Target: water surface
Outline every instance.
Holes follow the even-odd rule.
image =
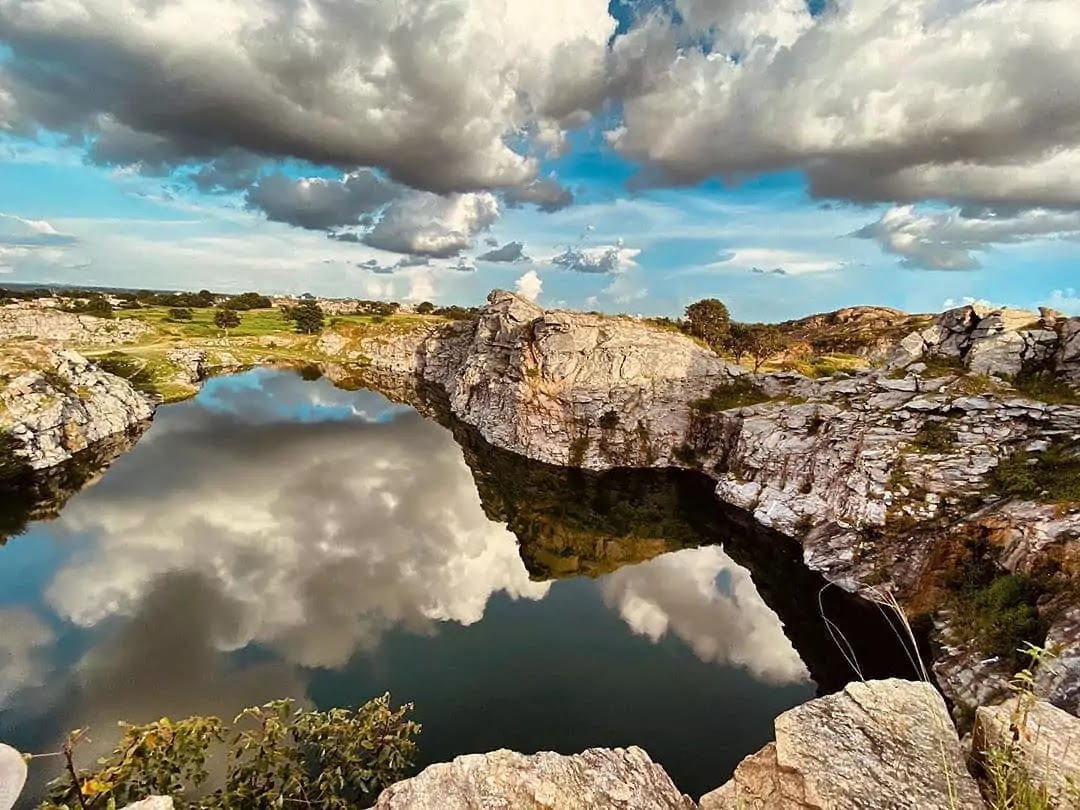
[[[596,476],[538,465],[489,447],[462,425],[450,430],[370,391],[348,392],[286,372],[264,369],[209,381],[196,400],[160,409],[151,429],[96,482],[69,497],[53,492],[54,520],[34,520],[0,550],[0,738],[29,751],[54,750],[66,729],[89,726],[97,750],[109,748],[116,723],[209,712],[229,718],[242,707],[287,695],[320,707],[354,706],[385,691],[416,704],[422,764],[500,747],[573,753],[589,746],[641,745],[694,797],[722,783],[741,758],[770,740],[775,715],[853,676],[827,637],[816,606],[820,581],[804,570],[792,545],[733,517],[716,503],[703,481],[687,474],[622,472]],[[838,596],[835,610],[859,637],[870,620]],[[728,553],[755,568],[755,580]],[[891,675],[897,663],[870,665]]]

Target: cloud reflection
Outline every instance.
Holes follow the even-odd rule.
[[[70,502],[60,523],[62,530],[88,534],[95,539],[56,575],[45,596],[59,615],[81,627],[96,626],[112,616],[134,616],[160,576],[179,571],[199,576],[234,607],[234,619],[217,629],[214,644],[220,651],[267,644],[296,665],[339,668],[359,648],[372,647],[386,630],[398,624],[421,633],[432,630],[435,621],[477,622],[494,592],[535,599],[547,593],[548,584],[530,582],[510,531],[487,520],[460,450],[445,430],[414,413],[389,408],[358,409],[348,418],[326,422],[287,422],[268,418],[266,409],[242,410],[227,406],[233,393],[226,386],[212,398],[215,407],[176,413],[156,437],[97,487]],[[262,379],[261,388],[274,390],[272,413],[286,414],[288,397],[307,408],[321,387],[284,374]]]
[[[604,578],[601,585],[605,602],[616,609],[633,632],[656,641],[670,633],[685,642],[702,661],[741,666],[760,680],[777,685],[807,681],[810,675],[784,632],[779,618],[763,601],[753,584],[748,571],[734,563],[720,547],[712,546],[674,552],[637,565],[622,568]]]

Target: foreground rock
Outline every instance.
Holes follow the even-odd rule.
[[[986,765],[996,751],[1000,755],[1005,754],[1046,797],[1050,807],[1080,807],[1080,720],[1060,709],[1043,701],[1015,697],[1002,704],[977,709],[973,738],[973,752],[977,760]]]
[[[590,749],[571,757],[543,751],[529,756],[506,750],[458,757],[451,762],[429,766],[417,776],[394,785],[381,794],[375,806],[376,810],[493,810],[500,808],[527,810],[692,810],[696,804],[677,790],[662,767],[652,761],[642,749],[632,746],[627,749]]]
[[[35,471],[64,463],[101,440],[130,431],[152,417],[153,410],[147,399],[124,380],[103,371],[73,351],[56,351],[44,346],[35,346],[32,367],[17,372],[0,394],[0,429],[5,430],[22,445],[16,453]]]
[[[842,692],[806,703],[779,716],[775,722],[776,740],[738,765],[731,781],[701,799],[701,810],[815,810],[819,808],[888,808],[892,810],[952,810],[984,807],[976,782],[967,772],[961,747],[942,698],[929,684],[888,680],[849,684]]]
[[[150,328],[144,323],[129,319],[106,319],[24,304],[0,307],[0,340],[32,339],[57,341],[69,345],[116,345],[134,341],[150,332]]]

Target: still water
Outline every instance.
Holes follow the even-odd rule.
[[[575,752],[590,746],[640,745],[665,766],[681,789],[695,796],[724,782],[741,758],[770,740],[775,715],[854,676],[824,631],[817,605],[820,582],[802,568],[791,545],[727,515],[696,476],[670,473],[614,473],[599,477],[537,465],[489,447],[459,424],[453,431],[371,391],[345,391],[283,371],[263,369],[209,381],[196,400],[160,409],[152,427],[95,482],[70,495],[60,487],[23,530],[0,548],[0,738],[27,751],[54,750],[68,728],[89,727],[99,750],[114,742],[116,723],[207,712],[231,718],[242,707],[287,695],[320,707],[356,705],[385,691],[416,706],[422,763],[498,748]],[[832,609],[855,639],[881,635],[840,593]],[[898,663],[873,661],[870,674],[895,674]]]

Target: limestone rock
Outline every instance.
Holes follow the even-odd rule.
[[[0,743],[0,810],[11,810],[22,791],[27,778],[27,765],[21,753],[6,744]]]
[[[1044,786],[1052,807],[1076,807],[1080,800],[1080,719],[1044,701],[1015,697],[1001,704],[977,709],[973,736],[973,754],[977,760],[986,761],[986,752],[993,749],[1008,750],[1013,758],[1035,784]]]
[[[19,374],[0,393],[0,425],[23,444],[21,454],[32,469],[45,469],[65,462],[75,454],[108,437],[126,432],[152,417],[153,410],[149,402],[125,380],[107,373],[73,351],[56,352],[39,346],[42,353],[38,357],[39,367]]]
[[[126,806],[123,810],[174,810],[173,798],[164,796],[152,796],[142,800]]]
[[[526,755],[506,750],[457,757],[451,762],[429,766],[417,776],[391,786],[380,795],[374,810],[493,810],[507,808],[521,810],[692,810],[696,804],[677,790],[662,767],[652,761],[642,749],[632,746],[626,749],[589,749],[577,755],[566,756],[548,752]]]
[[[949,810],[984,807],[976,782],[967,772],[961,747],[942,698],[929,684],[888,680],[849,684],[842,692],[811,701],[781,714],[775,721],[776,740],[740,763],[729,784],[701,798],[701,810],[840,810],[844,808],[889,808],[893,810]]]
[[[127,319],[107,319],[38,307],[31,304],[19,304],[11,306],[0,307],[0,340],[29,337],[42,340],[58,341],[70,345],[105,345],[132,342],[148,332],[150,327],[140,321]]]

